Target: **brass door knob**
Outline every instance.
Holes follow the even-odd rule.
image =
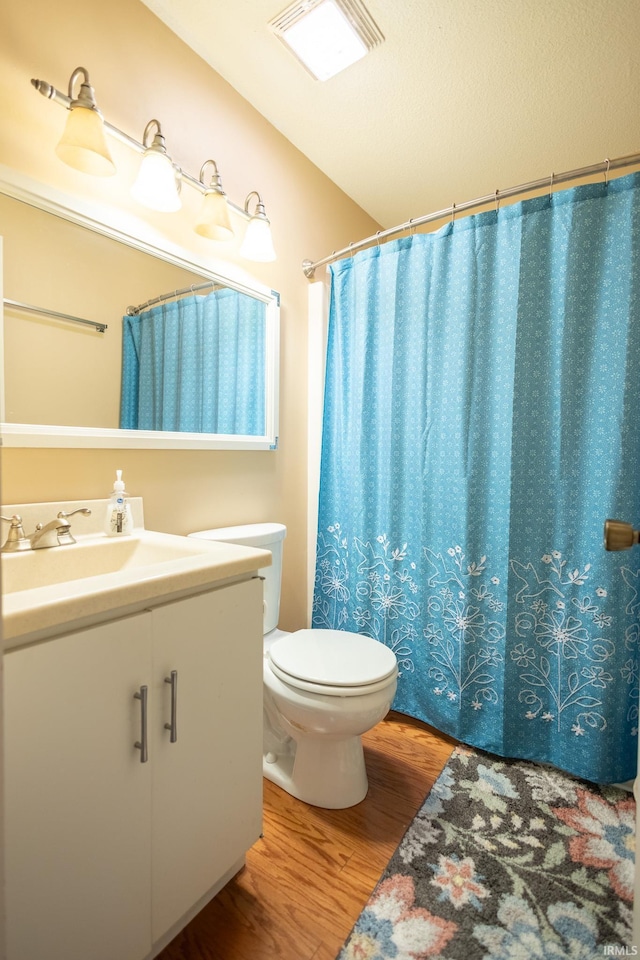
[[[615,520],[606,519],[604,526],[604,546],[607,551],[619,551],[628,549],[640,542],[640,531],[633,528],[631,524]]]

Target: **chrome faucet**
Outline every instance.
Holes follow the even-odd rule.
[[[32,550],[52,547],[60,545],[64,542],[69,543],[76,542],[70,533],[70,522],[65,518],[58,517],[45,525],[38,523],[34,532],[29,538]]]
[[[11,524],[7,539],[2,548],[2,552],[13,552],[32,549],[41,549],[76,543],[75,539],[71,533],[71,525],[68,518],[78,513],[90,516],[91,510],[87,508],[80,508],[70,513],[60,511],[55,519],[45,525],[38,523],[33,533],[29,536],[25,535],[21,517],[17,514],[10,518],[2,517],[2,519]]]

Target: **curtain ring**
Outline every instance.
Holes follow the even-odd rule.
[[[455,220],[455,216],[456,206],[455,202],[452,203],[451,212],[451,224],[453,225]]]
[[[499,189],[495,189],[495,195],[496,213],[500,212],[499,211],[500,206]]]
[[[409,234],[412,238],[415,234],[414,218],[409,219]]]
[[[378,247],[380,247],[380,235],[382,231],[377,231],[376,234],[376,242]]]
[[[606,168],[604,172],[604,179],[605,187],[608,187],[608,183],[610,164],[610,160],[609,158],[605,158],[604,163],[606,163]]]
[[[549,192],[549,199],[551,200],[555,175],[555,174],[553,171],[550,177]]]

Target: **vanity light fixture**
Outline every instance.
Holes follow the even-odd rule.
[[[62,161],[73,168],[92,175],[107,176],[115,174],[115,167],[105,139],[102,115],[96,105],[94,90],[90,84],[88,72],[84,67],[79,67],[74,70],[69,81],[68,94],[70,102],[69,113],[63,134],[56,148],[56,153]],[[83,79],[76,99],[72,89],[79,78]]]
[[[136,180],[131,188],[131,192],[135,199],[148,208],[162,212],[173,212],[181,209],[182,203],[179,193],[179,174],[167,152],[159,121],[153,119],[147,123],[143,136],[144,153]],[[154,129],[155,131],[152,142],[148,145],[148,139]]]
[[[361,0],[297,0],[268,24],[274,33],[293,53],[314,78],[324,81],[334,76],[363,57],[385,39]]]
[[[240,255],[253,261],[268,262],[276,259],[269,222],[260,194],[254,190],[247,196],[244,207],[235,204],[225,195],[215,160],[208,160],[202,165],[198,179],[178,167],[168,156],[159,120],[148,121],[141,143],[102,118],[96,106],[93,92],[86,69],[80,66],[72,73],[68,96],[44,80],[32,79],[31,83],[41,95],[70,111],[67,128],[74,113],[91,114],[90,118],[82,117],[86,127],[94,131],[93,137],[76,134],[74,138],[67,138],[67,129],[57,149],[61,159],[84,172],[103,175],[115,171],[106,143],[97,141],[95,130],[102,130],[142,156],[141,165],[131,191],[134,197],[145,206],[163,212],[177,211],[182,206],[180,192],[182,185],[186,183],[204,195],[202,208],[195,229],[201,235],[213,240],[229,240],[234,234],[229,215],[230,210],[249,223],[240,250]],[[78,97],[73,100],[73,87],[78,77],[84,77]],[[208,165],[214,166],[209,183],[205,183],[205,171]],[[255,209],[251,214],[248,207],[252,197],[258,198]],[[77,157],[84,153],[92,158],[81,165]],[[64,150],[65,140],[76,149]]]
[[[246,198],[244,207],[245,213],[249,214],[249,204],[252,197],[257,198],[256,205],[254,212],[250,217],[240,249],[240,254],[247,259],[258,262],[269,262],[277,259],[273,243],[269,220],[266,215],[265,208],[260,195],[257,191],[252,191]]]
[[[205,192],[199,218],[194,228],[197,233],[210,239],[219,240],[229,240],[233,235],[226,195],[222,188],[221,179],[216,162],[210,159],[201,166],[199,180],[205,187]],[[205,169],[209,164],[213,165],[213,171],[209,185],[205,186],[204,175]]]

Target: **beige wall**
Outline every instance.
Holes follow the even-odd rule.
[[[129,305],[138,305],[160,294],[203,282],[201,276],[96,232],[9,197],[0,194],[0,221],[4,242],[4,297],[107,325],[105,333],[38,314],[19,311],[7,305],[4,312],[5,388],[5,420],[14,423],[69,425],[118,429],[120,421],[123,316]]]
[[[248,265],[237,257],[237,242],[221,247],[196,236],[191,227],[199,198],[196,191],[184,187],[185,209],[176,215],[147,214],[129,200],[128,189],[137,168],[137,156],[118,142],[109,140],[119,173],[114,178],[90,178],[65,167],[52,152],[65,122],[65,112],[39,95],[29,84],[32,77],[46,80],[65,92],[72,70],[80,64],[88,69],[99,105],[109,121],[140,141],[147,120],[160,119],[170,155],[194,176],[209,156],[217,161],[228,196],[239,205],[252,189],[261,191],[270,219],[279,260],[272,264],[250,264],[251,276],[281,293],[281,343],[280,444],[277,452],[191,452],[7,449],[3,450],[1,482],[4,502],[108,496],[115,468],[122,468],[130,493],[144,496],[147,526],[180,534],[205,527],[246,521],[277,520],[287,524],[281,626],[292,630],[306,624],[306,360],[307,282],[299,266],[304,257],[318,258],[376,230],[378,226],[142,5],[132,0],[87,0],[80,6],[71,0],[23,0],[3,7],[0,22],[0,163],[85,201],[117,208],[163,237],[212,257],[212,269],[246,271]]]

